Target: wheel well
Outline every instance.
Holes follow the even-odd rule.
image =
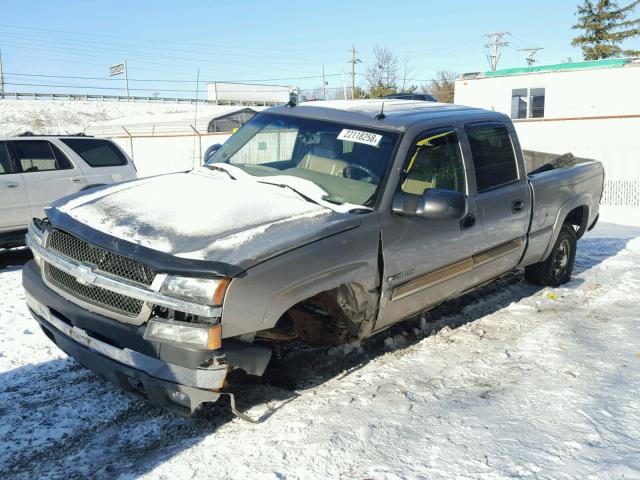
[[[291,334],[309,344],[335,345],[345,343],[361,337],[373,329],[377,307],[378,291],[370,292],[359,284],[349,283],[319,293],[299,302],[291,307],[281,316],[273,330],[279,332],[288,330]]]
[[[577,207],[568,213],[563,223],[566,224],[572,225],[577,228],[576,233],[576,238],[579,239],[586,232],[589,214],[589,210],[587,206],[581,206]]]

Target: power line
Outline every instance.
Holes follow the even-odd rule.
[[[138,63],[157,64],[159,63],[147,60],[152,54],[148,52],[136,52],[125,49],[112,49],[105,47],[94,46],[89,45],[83,46],[56,45],[51,42],[33,42],[25,43],[12,39],[8,41],[3,39],[3,45],[21,49],[41,51],[49,51],[62,54],[71,54],[75,55],[80,54],[112,59],[125,57],[136,58]],[[170,60],[174,62],[204,63],[205,64],[218,65],[227,58],[237,58],[239,55],[231,54],[222,54],[212,53],[206,58],[201,57],[168,55],[159,51],[157,55],[164,59]],[[252,64],[258,64],[271,65],[275,64],[282,65],[294,65],[298,66],[304,63],[308,65],[317,63],[312,59],[296,60],[291,59],[287,60],[277,59],[269,59],[264,56],[250,56]],[[220,56],[225,57],[222,59],[211,59],[216,56]],[[259,61],[260,57],[265,61]]]
[[[212,83],[216,82],[225,83],[264,82],[269,81],[277,81],[296,80],[322,78],[323,75],[309,75],[311,76],[287,77],[260,79],[216,80],[200,80],[199,83]],[[110,81],[121,81],[116,78],[99,77],[77,76],[54,75],[42,74],[21,73],[9,72],[5,72],[5,75],[16,76],[36,77],[41,78],[57,78],[68,79],[87,80]],[[129,78],[129,82],[152,82],[175,83],[186,83],[193,84],[193,80],[161,79],[139,79]],[[327,77],[339,76],[339,73],[335,73],[331,74],[325,74],[324,76]]]
[[[199,43],[175,41],[137,37],[133,37],[110,35],[82,32],[61,30],[44,28],[36,28],[32,26],[21,25],[0,24],[1,27],[24,31],[38,31],[76,36],[113,39],[127,41],[129,44],[131,41],[147,43],[173,45],[183,45],[188,47],[221,48],[240,50],[270,51],[291,52],[296,51],[309,54],[309,49],[274,48],[262,47],[250,47],[234,45],[227,45],[207,43]],[[319,48],[318,51],[326,52],[325,49]],[[51,37],[50,33],[47,38]],[[72,40],[77,42],[77,39]]]

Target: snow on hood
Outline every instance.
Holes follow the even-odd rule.
[[[357,216],[338,212],[306,200],[290,189],[241,178],[234,180],[223,172],[209,173],[193,172],[167,175],[119,184],[55,203],[52,207],[80,222],[103,233],[179,257],[223,262],[245,267],[302,244],[354,226],[359,222]]]

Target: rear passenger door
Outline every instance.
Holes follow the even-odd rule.
[[[482,242],[474,257],[474,283],[490,279],[515,267],[524,251],[526,234],[530,218],[531,196],[525,172],[521,170],[522,162],[517,160],[516,151],[519,146],[512,128],[501,122],[484,122],[465,125],[465,131],[472,160],[475,176],[477,214],[481,216],[482,231]]]
[[[18,230],[24,228],[28,223],[30,216],[25,185],[21,174],[17,172],[7,147],[6,142],[0,142],[0,232],[7,231]]]
[[[57,147],[47,140],[21,140],[10,142],[15,158],[22,173],[30,206],[31,217],[43,217],[45,207],[58,198],[74,193],[86,187],[85,177]]]

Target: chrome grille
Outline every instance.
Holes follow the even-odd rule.
[[[152,269],[146,265],[140,262],[106,250],[86,242],[64,232],[59,230],[54,230],[48,235],[47,246],[49,248],[79,262],[95,265],[96,269],[116,276],[148,286],[152,284],[155,275]]]
[[[71,275],[49,264],[45,264],[47,278],[59,288],[79,299],[84,301],[128,317],[136,317],[140,315],[145,302],[98,287],[90,285],[84,285],[80,283]]]

